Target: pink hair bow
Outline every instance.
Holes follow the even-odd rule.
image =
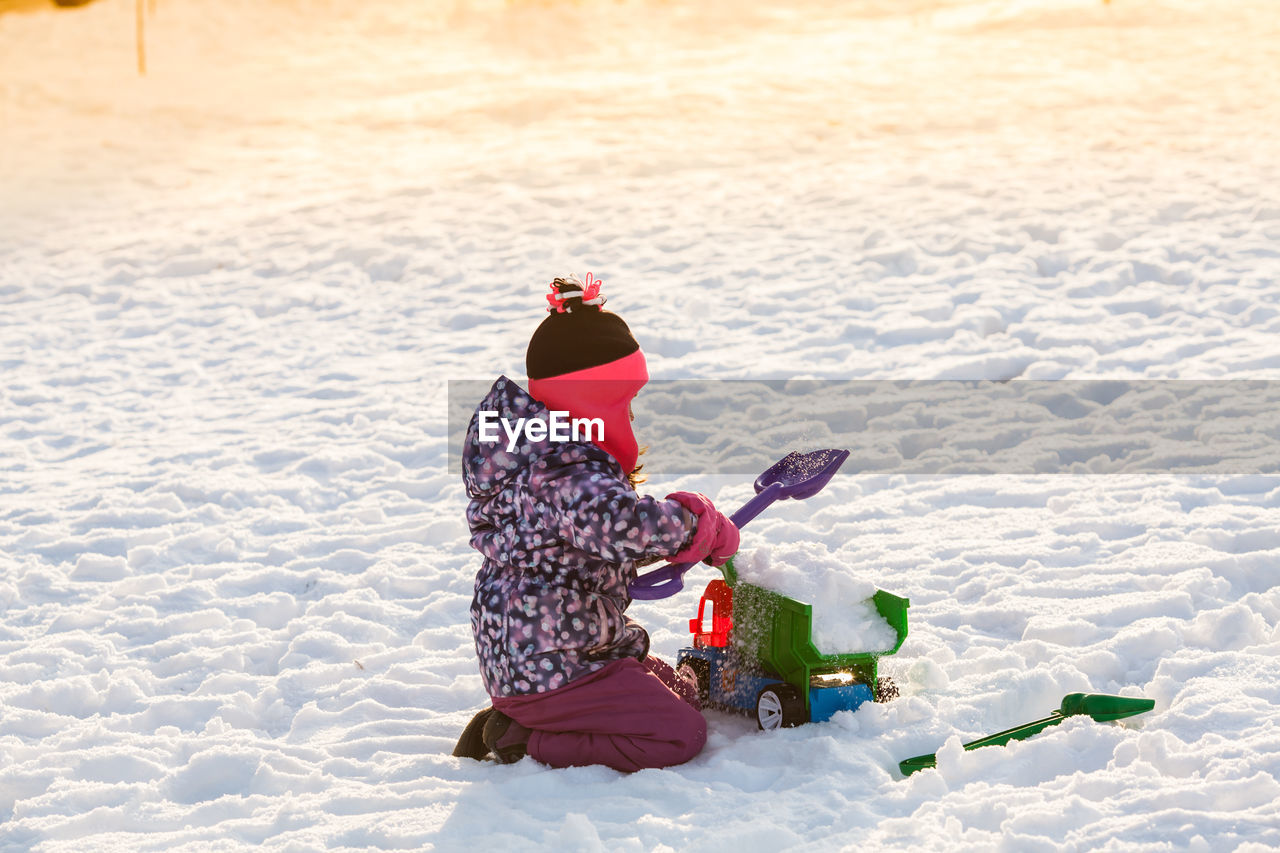
[[[581,283],[572,275],[568,280],[579,286],[580,290],[559,291],[554,280],[550,285],[550,292],[546,297],[551,306],[550,310],[555,310],[558,314],[571,310],[564,305],[566,300],[574,298],[581,298],[583,304],[603,305],[606,298],[600,295],[600,289],[602,281],[593,277],[589,271],[586,275],[586,284]]]

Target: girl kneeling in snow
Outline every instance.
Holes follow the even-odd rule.
[[[482,678],[493,706],[477,714],[464,731],[453,755],[510,763],[527,754],[553,767],[601,764],[625,771],[679,764],[695,756],[705,744],[706,730],[695,686],[678,678],[670,666],[648,654],[648,633],[624,614],[638,566],[664,558],[680,562],[707,559],[719,567],[737,550],[739,535],[734,525],[701,494],[678,492],[662,500],[636,494],[638,448],[631,426],[630,401],[648,380],[645,358],[622,318],[601,309],[600,285],[588,276],[586,287],[573,277],[557,279],[551,285],[551,313],[535,331],[527,351],[528,393],[506,377],[499,377],[471,420],[462,457],[472,544],[485,558],[476,579],[471,618]],[[550,411],[567,412],[572,419],[600,419],[604,430],[581,440],[530,439],[527,430],[510,451],[506,434],[481,433],[480,412],[495,413],[508,424],[550,419]]]

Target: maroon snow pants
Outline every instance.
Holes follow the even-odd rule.
[[[533,759],[556,768],[602,764],[626,772],[677,765],[695,757],[705,744],[707,731],[694,686],[681,680],[667,663],[650,656],[643,662],[630,658],[615,661],[598,671],[547,693],[492,699],[494,707],[532,731],[527,748]]]

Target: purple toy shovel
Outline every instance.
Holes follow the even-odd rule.
[[[756,479],[754,487],[757,494],[729,518],[739,529],[778,499],[806,499],[816,494],[827,484],[849,455],[849,450],[825,449],[802,453],[793,451],[769,468]],[[632,599],[651,600],[670,597],[683,589],[683,574],[696,563],[690,562],[681,564],[670,564],[639,577],[628,586]]]

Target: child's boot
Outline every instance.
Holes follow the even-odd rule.
[[[466,726],[451,754],[456,757],[468,757],[478,761],[484,759],[489,751],[484,741],[484,727],[494,709],[490,707],[478,712]]]
[[[502,712],[494,709],[485,721],[483,729],[483,743],[498,763],[507,764],[517,762],[527,754],[527,746],[531,731]]]

